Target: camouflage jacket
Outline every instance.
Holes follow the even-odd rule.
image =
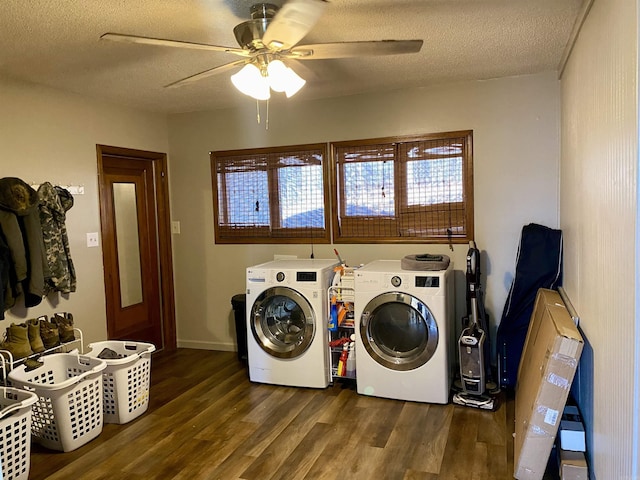
[[[65,188],[55,187],[49,182],[42,183],[37,192],[39,200],[40,219],[45,249],[45,254],[50,274],[47,280],[47,287],[51,290],[67,293],[74,292],[76,288],[76,275],[70,253],[69,242],[65,223],[66,213],[73,205],[73,197]]]

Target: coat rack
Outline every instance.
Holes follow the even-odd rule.
[[[70,194],[75,195],[84,195],[85,191],[84,189],[84,185],[57,185],[60,187],[68,191]],[[31,183],[30,186],[36,190],[40,187],[41,183]]]

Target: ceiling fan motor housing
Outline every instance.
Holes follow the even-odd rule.
[[[273,4],[267,3],[259,3],[253,5],[250,10],[251,19],[264,18],[273,18],[279,9],[279,7]]]
[[[243,22],[234,27],[234,34],[240,47],[252,50],[258,50],[264,48],[262,39],[267,28],[271,20],[275,15],[279,9],[276,5],[267,3],[260,3],[252,6],[250,12],[251,16],[251,20]]]

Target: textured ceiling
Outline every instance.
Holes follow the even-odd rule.
[[[28,81],[141,109],[173,113],[224,108],[253,101],[235,90],[229,79],[229,71],[180,88],[167,89],[163,86],[179,79],[240,58],[227,53],[100,41],[101,34],[111,32],[237,47],[232,27],[249,18],[249,8],[257,1],[211,0],[0,0],[0,76]],[[580,11],[582,0],[331,0],[315,27],[299,44],[386,39],[424,39],[420,53],[391,56],[307,61],[299,73],[307,79],[307,85],[292,99],[286,100],[281,93],[271,97],[273,102],[323,98],[469,80],[493,78],[557,70],[574,23]],[[281,6],[282,0],[271,1]]]

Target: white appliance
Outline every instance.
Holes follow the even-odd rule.
[[[251,381],[262,383],[302,387],[325,388],[331,383],[327,322],[327,292],[334,274],[334,267],[338,265],[337,260],[311,259],[281,259],[247,268],[247,344],[249,375]]]
[[[400,260],[377,260],[355,270],[356,369],[357,392],[361,394],[401,400],[448,404],[454,364],[455,344],[454,295],[452,265],[441,271],[411,271],[402,269]]]

